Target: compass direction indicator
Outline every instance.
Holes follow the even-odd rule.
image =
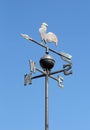
[[[62,84],[63,80],[63,76],[62,78],[59,74],[58,79],[58,83],[59,87],[63,88],[65,86]]]
[[[35,73],[36,69],[36,63],[34,61],[30,60],[29,62],[30,66],[30,71],[34,73]]]
[[[32,74],[25,74],[24,77],[24,84],[25,86],[28,85],[32,84]]]

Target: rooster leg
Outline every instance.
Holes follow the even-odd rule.
[[[43,43],[46,44],[46,42],[47,41],[43,40]]]
[[[44,39],[41,41],[41,44],[44,44],[45,46],[46,42]]]

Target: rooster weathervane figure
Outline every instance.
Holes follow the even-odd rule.
[[[39,31],[41,35],[42,41],[44,41],[44,43],[50,42],[54,42],[57,47],[58,44],[58,39],[56,35],[54,33],[50,32],[46,33],[47,31],[48,24],[44,23],[42,23],[40,29],[39,27]]]

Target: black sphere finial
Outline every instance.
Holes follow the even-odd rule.
[[[50,70],[54,67],[55,61],[53,57],[49,54],[45,54],[40,60],[40,64],[43,69]]]

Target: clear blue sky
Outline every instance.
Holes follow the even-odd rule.
[[[90,0],[74,0],[76,1],[68,0],[36,0],[1,0],[0,3],[0,65],[0,130],[44,130],[44,78],[40,79],[33,80],[33,84],[30,86],[24,87],[23,82],[23,75],[30,72],[28,60],[31,59],[37,62],[37,67],[39,67],[39,59],[44,55],[44,49],[24,39],[20,35],[20,33],[25,33],[29,35],[35,39],[35,40],[40,41],[40,35],[38,30],[42,22],[48,23],[48,31],[52,31],[58,36],[59,42],[58,47],[55,47],[53,43],[47,45],[49,46],[57,51],[64,51],[71,54],[73,57],[72,61],[73,63],[73,75],[67,76],[62,75],[64,79],[64,89],[60,89],[57,84],[57,82],[50,79],[49,82],[49,130],[90,130],[90,56]],[[61,69],[63,64],[66,64],[60,58],[53,54],[52,54],[56,61],[55,67],[52,71],[55,69]]]

